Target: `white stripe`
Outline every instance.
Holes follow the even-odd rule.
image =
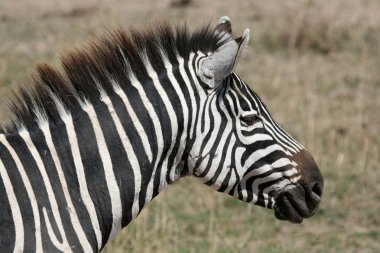
[[[226,145],[228,136],[230,134],[231,130],[231,126],[229,123],[224,131],[222,136],[219,142],[219,144],[216,150],[217,150],[215,154],[211,155],[212,159],[210,166],[210,168],[207,173],[205,177],[206,182],[207,181],[214,177],[220,163],[225,157],[221,156],[223,155],[223,149]],[[234,139],[235,138],[231,138],[229,145],[233,146],[232,139]],[[204,169],[206,169],[206,167],[201,168]],[[225,167],[224,167],[225,169],[227,168]]]
[[[266,121],[263,117],[263,121],[267,123],[266,126],[270,125],[268,126],[273,130],[272,134],[278,142],[294,153],[298,152],[301,149],[303,149],[302,145],[301,145],[296,141],[277,124],[270,115],[269,113],[261,103],[261,101],[252,96],[253,95],[249,92],[248,93],[251,99],[255,104],[257,108],[262,108],[262,109],[270,120],[270,122]],[[241,79],[238,75],[234,75],[242,85],[244,85],[248,92],[249,91],[251,91],[246,83],[243,81]],[[246,97],[244,95],[244,99],[250,104]],[[260,103],[260,107],[259,105],[258,103]]]
[[[65,177],[57,152],[53,143],[49,126],[47,121],[42,121],[44,122],[39,122],[39,126],[45,136],[46,142],[53,160],[55,165],[60,182],[62,186],[63,193],[68,206],[67,207],[70,217],[72,225],[75,231],[83,250],[86,251],[92,248],[88,241],[84,231],[81,225],[75,208],[72,202],[71,197],[68,190],[68,186]]]
[[[224,191],[227,192],[231,189],[233,185],[233,181],[230,181],[234,178],[236,180],[235,172],[234,174],[231,167],[230,169],[231,162],[232,156],[233,158],[232,151],[232,150],[236,143],[236,139],[235,135],[232,135],[229,143],[226,155],[224,156],[225,158],[222,171],[217,180],[215,183],[219,186],[222,184],[229,171],[231,171],[231,177],[229,181],[228,187]],[[226,144],[225,143],[226,139],[228,135],[232,130],[232,123],[231,125],[229,114],[224,103],[223,101],[220,107],[224,115],[228,120],[226,128],[223,134],[224,140],[221,141],[217,150],[221,151],[221,153],[223,149],[221,146],[222,143]],[[221,157],[222,153],[217,155]],[[221,123],[217,123],[214,125],[218,125]],[[213,139],[213,141],[215,141],[215,137],[211,139]],[[217,187],[217,189],[215,190],[217,190],[221,187]],[[215,163],[215,161],[212,162]],[[221,159],[220,157],[219,160]]]
[[[214,123],[214,127],[211,131],[211,133],[210,138],[208,139],[206,144],[202,152],[202,156],[204,156],[208,153],[209,153],[211,149],[215,144],[218,133],[219,134],[222,123],[221,117],[215,104],[219,102],[216,95],[215,95],[211,97],[211,101],[209,105],[206,109],[208,111],[215,112],[217,113],[212,113]],[[228,117],[227,120],[227,126],[224,130],[222,137],[223,138],[225,139],[228,135],[228,134],[232,129],[227,131],[227,127],[231,127],[229,123],[230,119]],[[211,124],[210,122],[206,122],[207,126],[210,126]],[[204,132],[206,133],[210,132],[209,128],[207,128],[207,131]],[[209,117],[211,116],[207,115],[207,119],[211,118]]]
[[[1,159],[0,160],[0,176],[2,179],[8,199],[12,215],[13,221],[15,228],[15,246],[13,252],[16,253],[23,252],[24,248],[24,233],[23,220],[21,214],[20,208],[11,182],[5,167]]]
[[[237,179],[236,174],[235,172],[237,168],[236,167],[234,168],[231,167],[230,169],[231,175],[227,185],[229,186],[224,190],[225,193],[229,193],[231,190],[235,185],[240,178],[238,178]]]
[[[227,139],[232,130],[232,125],[229,121],[223,131],[223,132],[219,141],[219,143],[215,153],[214,156],[211,156],[212,161],[209,169],[205,177],[206,182],[207,181],[214,177],[222,158],[224,159],[226,158],[222,156],[223,150],[226,145]],[[216,141],[216,135],[211,137],[208,144],[211,143],[213,144],[211,145],[215,145]],[[230,139],[229,146],[233,146],[235,144],[236,138],[234,137]],[[220,125],[221,124],[213,126],[216,128],[211,131],[219,133],[219,129]],[[201,168],[206,170],[206,167]],[[210,151],[211,150],[211,146],[209,150]]]
[[[177,53],[176,57],[179,64],[179,70],[182,77],[184,81],[187,85],[191,102],[192,112],[191,118],[190,135],[190,139],[194,139],[194,132],[195,122],[197,114],[197,110],[196,106],[197,104],[195,98],[194,92],[190,81],[189,78],[186,73],[184,66],[184,59],[180,56]],[[192,66],[193,59],[195,55],[194,53],[190,53],[188,62],[189,70],[195,83],[196,85],[197,83],[197,79]]]
[[[36,252],[42,252],[41,230],[40,217],[37,201],[30,182],[28,177],[25,171],[24,167],[17,154],[13,148],[9,143],[5,137],[4,135],[0,135],[0,141],[7,149],[10,153],[14,161],[22,179],[24,185],[26,189],[28,197],[30,201],[32,209],[33,216],[35,227]]]
[[[219,190],[222,185],[222,184],[226,177],[229,172],[233,173],[233,168],[230,167],[231,165],[232,154],[232,150],[234,146],[236,143],[236,137],[233,135],[232,135],[227,149],[226,154],[223,158],[226,158],[224,159],[222,167],[221,172],[216,181],[215,182],[215,183],[217,186],[216,190]],[[232,182],[230,182],[231,184],[229,184],[227,188],[226,187],[225,192],[227,192],[232,188]],[[222,156],[222,153],[221,153],[217,155],[220,157]],[[222,151],[223,150],[218,148],[218,150]],[[232,173],[231,176],[232,178]]]
[[[247,187],[246,183],[250,178],[263,174],[267,172],[272,171],[277,168],[283,167],[289,165],[293,165],[295,164],[288,159],[286,158],[280,158],[272,164],[267,164],[260,167],[251,171],[245,175],[244,176],[243,180],[241,180],[240,185],[241,185],[241,189],[246,189]],[[266,177],[256,179],[253,183],[252,193],[254,194],[253,202],[256,202],[257,200],[258,187],[260,184],[275,180],[281,177],[285,177],[293,173],[295,169],[297,173],[297,169],[293,167],[292,169],[284,172],[277,172],[273,173]],[[247,200],[248,194],[247,196],[247,191],[242,191],[243,200]]]
[[[23,139],[35,161],[43,179],[43,182],[45,186],[48,197],[52,210],[53,215],[59,231],[62,237],[62,243],[59,243],[53,230],[52,233],[48,233],[54,244],[56,248],[62,251],[71,252],[70,247],[68,243],[59,211],[59,209],[54,193],[49,177],[47,174],[46,169],[43,162],[41,157],[36,148],[30,136],[28,131],[26,129],[22,129],[19,133],[20,137]],[[48,223],[51,221],[47,218],[46,223]]]
[[[66,248],[69,253],[71,250],[70,248],[67,244],[66,246],[59,242],[58,238],[56,237],[54,233],[55,233],[52,227],[50,217],[48,216],[46,207],[43,207],[42,209],[43,213],[43,217],[44,217],[48,234],[50,237],[52,244],[56,246],[60,251],[65,252],[66,252]],[[60,246],[57,246],[58,245]]]
[[[244,136],[241,131],[243,130],[241,126],[241,122],[239,117],[236,117],[237,135],[238,138],[240,142],[245,145],[251,145],[259,141],[273,140],[274,139],[270,136],[266,134],[258,133],[248,137],[249,136]],[[229,103],[230,104],[226,106],[229,106],[232,110],[233,104],[232,98],[231,96],[227,96],[227,99]],[[239,107],[240,108],[236,108],[240,111],[242,111],[242,110],[239,103],[237,103]],[[229,114],[227,113],[225,113],[227,118],[229,118]],[[231,91],[232,93],[236,93],[232,90]]]
[[[284,138],[282,135],[278,134],[274,128],[272,124],[268,123],[269,122],[264,119],[263,120],[265,129],[274,137],[276,141],[287,149],[291,152],[293,153],[297,153],[297,148],[289,144],[288,143]]]
[[[57,109],[61,107],[60,114],[61,118],[65,124],[71,151],[77,176],[78,184],[79,182],[79,187],[80,195],[84,205],[88,211],[93,228],[94,232],[96,236],[98,247],[98,251],[102,246],[102,236],[97,216],[95,207],[88,190],[85,174],[77,139],[71,115],[66,112],[63,108],[59,100],[55,99],[55,104],[57,105]]]
[[[269,176],[268,177],[260,178],[256,179],[253,183],[252,190],[250,190],[254,193],[258,193],[259,191],[259,186],[262,184],[273,181],[284,177],[285,176],[291,177],[290,176],[298,173],[297,169],[296,168],[292,168],[292,169],[285,172],[279,172],[273,173]],[[254,194],[252,202],[254,202],[254,204],[257,200],[257,194]],[[287,179],[284,180],[288,181]]]
[[[210,121],[210,110],[209,110],[211,102],[212,102],[215,96],[215,93],[213,93],[204,99],[207,101],[202,101],[200,108],[198,115],[198,119],[196,131],[196,136],[197,136],[193,145],[194,148],[199,149],[200,149],[205,137],[209,133],[211,124]],[[202,125],[204,125],[204,130],[202,130]],[[204,111],[203,108],[207,108]],[[204,124],[201,122],[204,121]]]
[[[254,169],[247,174],[246,177],[249,177],[256,176],[260,175],[277,168],[284,167],[289,165],[293,165],[294,167],[294,162],[291,161],[287,158],[280,158],[273,163],[271,164],[266,164],[258,168]]]
[[[153,159],[152,149],[147,135],[141,123],[139,118],[136,114],[126,95],[119,85],[111,78],[111,82],[116,93],[122,100],[131,118],[134,119],[133,122],[134,126],[139,133],[146,153],[150,162],[151,163]],[[132,77],[137,80],[138,79],[134,76],[128,60],[127,59],[122,49],[120,48],[119,50],[123,58],[124,64],[126,65],[126,69],[125,74],[129,76],[127,77]]]
[[[133,73],[134,72],[130,72],[129,75],[130,81],[132,85],[136,88],[138,92],[142,102],[145,108],[148,112],[148,114],[151,119],[154,126],[155,133],[157,140],[157,154],[155,164],[153,168],[153,170],[152,178],[154,174],[155,169],[156,171],[157,164],[161,157],[162,153],[162,148],[164,144],[163,140],[162,131],[161,125],[158,117],[154,109],[141,84],[137,79]],[[148,185],[145,201],[145,205],[151,201],[152,196],[153,188],[151,184]]]
[[[105,140],[102,130],[95,111],[92,104],[86,101],[80,101],[81,106],[84,111],[87,112],[94,130],[96,140],[105,175],[106,182],[110,197],[112,210],[112,215],[113,219],[111,232],[109,238],[113,239],[122,228],[121,224],[122,216],[122,208],[120,192],[115,176],[111,159]]]
[[[300,149],[304,148],[297,142],[288,134],[282,129],[278,129],[278,125],[270,115],[270,114],[265,108],[262,104],[261,106],[262,110],[263,110],[269,119],[269,122],[265,119],[262,120],[266,123],[265,125],[272,129],[273,133],[272,133],[278,142],[285,146],[294,153],[297,153]]]
[[[201,150],[200,149],[202,142],[203,138],[202,137],[201,124],[202,114],[202,110],[198,110],[198,111],[194,113],[197,114],[198,120],[198,124],[194,127],[196,128],[194,131],[197,137],[198,136],[200,137],[195,138],[194,143],[191,148],[188,160],[189,166],[189,173],[190,175],[194,173],[194,167],[197,160],[200,155]],[[200,99],[200,104],[199,108],[203,108],[205,103],[206,103],[205,97],[201,96]]]
[[[153,158],[152,150],[149,141],[148,137],[140,121],[140,119],[136,114],[125,93],[124,92],[117,83],[113,80],[111,80],[115,93],[120,97],[123,102],[128,113],[132,120],[132,122],[141,139],[144,149],[148,158],[149,162],[152,162]]]
[[[133,171],[134,178],[134,198],[132,208],[132,218],[135,218],[138,214],[140,210],[139,207],[139,195],[141,191],[141,169],[138,162],[138,159],[132,146],[129,138],[123,128],[119,118],[116,113],[112,103],[109,97],[103,92],[101,92],[101,99],[107,106],[112,118],[121,141],[124,149],[128,157]],[[117,89],[117,86],[113,87]]]
[[[170,62],[164,53],[161,50],[162,59],[164,63],[165,67],[167,71],[167,75],[172,85],[175,90],[178,97],[179,98],[182,109],[184,124],[183,122],[184,128],[182,134],[181,132],[181,136],[180,143],[181,143],[177,152],[177,156],[178,158],[182,158],[183,153],[185,149],[185,144],[187,135],[189,116],[189,108],[187,107],[186,100],[183,93],[182,92],[178,82],[173,74],[173,70],[172,66]],[[172,168],[170,177],[173,182],[177,179],[175,173],[175,169],[174,171]],[[188,83],[187,88],[191,85]],[[186,74],[185,77],[187,78]]]
[[[285,152],[283,148],[279,145],[277,144],[273,144],[263,149],[259,149],[253,152],[246,161],[244,165],[241,164],[242,161],[241,160],[243,154],[244,153],[239,150],[244,148],[240,147],[236,150],[237,156],[237,163],[240,167],[249,168],[257,161],[267,156],[276,151],[281,151]]]
[[[297,147],[298,147],[299,150],[303,150],[305,148],[296,140],[288,133],[275,121],[274,122],[274,123],[276,127],[279,131],[279,132],[283,133],[284,137],[288,139],[289,143],[291,143]]]
[[[194,168],[195,172],[195,175],[199,177],[203,172],[203,168],[204,169],[206,168],[211,156],[209,155],[211,154],[208,154],[204,156],[203,155],[201,159],[203,159],[202,161],[197,168]],[[199,178],[201,179],[204,184],[207,180],[205,177],[201,177],[203,178]]]
[[[171,136],[170,140],[171,140],[170,146],[166,154],[166,156],[161,166],[161,170],[159,190],[161,191],[166,185],[166,176],[168,168],[167,162],[175,144],[176,137],[178,133],[178,123],[175,111],[167,94],[164,90],[161,84],[157,74],[151,65],[148,58],[145,54],[143,57],[146,69],[149,75],[153,82],[154,86],[156,89],[163,102],[168,114],[170,123]],[[153,185],[158,164],[159,160],[160,159],[156,159],[151,178],[148,185],[146,197],[146,203],[151,201],[153,192]],[[164,144],[163,139],[162,126],[160,123],[161,119],[157,118],[157,125],[155,128],[156,135],[159,140],[158,144],[162,141],[162,146],[158,145],[158,148],[162,149]],[[154,117],[157,116],[153,113]],[[151,119],[154,121],[156,119]]]
[[[266,188],[262,191],[264,200],[264,203],[265,207],[268,207],[268,202],[271,198],[272,202],[272,207],[274,206],[275,200],[273,197],[268,195],[270,192],[275,190],[282,189],[289,189],[293,187],[295,187],[296,186],[292,184],[290,180],[286,179],[285,180],[281,180],[281,181]]]

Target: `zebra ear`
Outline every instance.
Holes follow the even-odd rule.
[[[230,17],[224,16],[220,18],[218,23],[215,29],[216,32],[223,35],[225,34],[225,36],[230,36],[232,35],[232,31],[231,22],[229,18]],[[223,38],[224,37],[220,38],[223,39]]]
[[[225,28],[222,30],[231,38],[227,38],[227,42],[225,43],[215,51],[211,53],[200,61],[198,72],[198,75],[203,82],[207,84],[211,88],[215,88],[226,77],[231,73],[235,64],[236,60],[241,54],[243,50],[246,46],[249,40],[249,29],[246,29],[244,33],[241,37],[234,39],[232,37],[229,33],[231,31],[229,26],[224,24],[219,24],[217,27]]]

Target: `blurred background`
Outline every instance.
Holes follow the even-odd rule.
[[[186,20],[189,27],[194,28],[206,22],[215,22],[225,14],[231,18],[235,35],[239,36],[247,26],[251,31],[250,45],[244,57],[235,70],[263,99],[276,119],[311,152],[319,165],[325,178],[325,189],[322,204],[318,213],[300,225],[296,225],[276,220],[272,211],[244,203],[208,189],[194,178],[186,178],[170,187],[157,197],[149,207],[113,241],[107,245],[105,252],[219,252],[342,252],[349,253],[380,252],[380,38],[380,0],[298,0],[280,1],[272,0],[260,1],[234,0],[204,1],[200,0],[122,1],[117,0],[101,1],[89,0],[81,2],[76,0],[55,1],[45,0],[0,0],[0,121],[7,120],[6,98],[10,95],[10,88],[28,79],[36,62],[45,61],[57,66],[59,55],[71,48],[80,45],[111,27],[143,26],[164,18],[175,25]]]

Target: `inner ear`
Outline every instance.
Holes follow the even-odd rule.
[[[232,72],[232,71],[239,48],[239,44],[235,40],[231,39],[224,44],[214,52],[209,55],[201,60],[198,74],[202,81],[207,84],[211,88],[215,88],[217,84]]]
[[[244,33],[241,37],[235,39],[226,31],[230,31],[229,30],[227,25],[227,29],[225,23],[220,24],[216,27],[222,29],[226,29],[222,31],[225,31],[223,36],[224,42],[219,48],[200,61],[199,69],[197,74],[203,82],[207,84],[210,88],[214,88],[226,77],[231,74],[237,58],[242,52],[243,48],[247,45],[249,38],[249,31],[247,28]]]

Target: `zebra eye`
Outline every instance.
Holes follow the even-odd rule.
[[[243,125],[247,126],[251,126],[260,121],[261,120],[259,116],[256,114],[249,114],[251,115],[241,116],[241,121]]]

